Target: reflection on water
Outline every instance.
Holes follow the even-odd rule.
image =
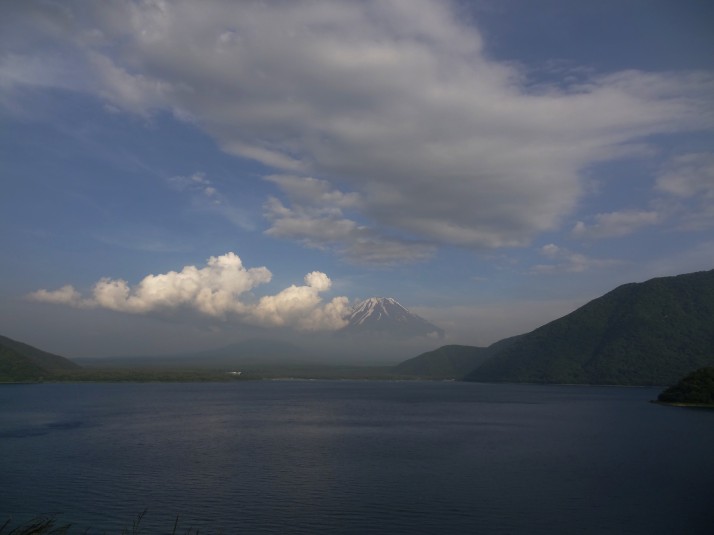
[[[182,526],[227,533],[686,533],[709,533],[714,517],[710,504],[714,502],[714,413],[678,410],[646,403],[658,393],[652,389],[414,382],[274,381],[216,384],[55,384],[0,387],[0,522],[11,515],[18,520],[42,513],[62,512],[63,520],[113,533],[130,526],[137,513],[149,509],[142,522],[147,532],[170,532],[177,513]]]

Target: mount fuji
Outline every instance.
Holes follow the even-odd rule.
[[[339,331],[340,334],[357,335],[364,334],[395,338],[405,338],[426,337],[436,339],[444,338],[444,331],[440,328],[421,317],[409,311],[393,298],[373,297],[356,304],[348,318],[348,324]]]

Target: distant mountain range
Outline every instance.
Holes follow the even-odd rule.
[[[355,335],[384,336],[395,338],[429,337],[437,340],[444,338],[444,331],[440,328],[421,317],[409,311],[393,298],[372,297],[357,304],[347,318],[348,324],[338,332],[344,335]]]
[[[308,360],[310,356],[304,349],[295,344],[281,340],[273,340],[265,338],[255,338],[209,350],[169,355],[121,356],[98,358],[79,358],[75,360],[86,367],[119,368],[131,367],[136,369],[147,368],[168,369],[172,368],[187,369],[230,369],[251,366],[275,365],[304,360]]]
[[[435,369],[439,377],[453,368],[453,377],[470,381],[640,385],[668,385],[697,368],[714,365],[714,270],[623,285],[567,315],[526,334],[483,348],[453,350],[447,346],[402,363],[395,369],[410,370],[412,375],[428,377]],[[458,352],[458,366],[453,363]]]
[[[481,347],[462,345],[446,345],[403,362],[393,367],[393,371],[399,375],[413,376],[431,379],[454,379],[463,377],[485,362],[500,350],[515,342],[517,337],[505,339],[488,347]]]
[[[377,351],[373,344],[378,346],[380,341],[385,342],[426,338],[437,340],[443,338],[444,331],[421,317],[410,312],[394,299],[374,297],[358,303],[352,310],[346,327],[336,332],[338,341],[331,339],[326,348],[307,349],[298,343],[267,337],[250,339],[214,349],[170,355],[123,356],[100,358],[77,358],[77,362],[87,367],[131,368],[178,368],[205,369],[228,368],[260,370],[269,367],[273,369],[281,365],[293,365],[297,363],[322,364],[334,363],[334,352],[337,344],[345,345],[351,342],[339,339],[353,337],[360,341],[359,352],[353,348],[341,352],[353,355],[353,359],[370,359],[370,355],[360,354],[360,351]],[[301,340],[309,344],[316,340]]]
[[[714,365],[714,270],[623,285],[574,311],[531,332],[502,340],[488,347],[448,345],[407,360],[391,368],[377,372],[383,377],[392,376],[475,381],[635,385],[670,385],[696,369]],[[126,368],[141,367],[227,370],[250,365],[255,371],[267,365],[278,371],[286,366],[309,362],[314,356],[294,344],[280,340],[253,339],[210,351],[181,355],[80,360],[88,367]],[[443,337],[441,329],[407,310],[392,298],[371,298],[355,307],[342,334],[372,340],[384,337]],[[0,335],[0,382],[49,380],[76,376],[87,371],[69,360]],[[185,374],[179,380],[193,380],[194,376]],[[353,341],[345,338],[345,345]]]

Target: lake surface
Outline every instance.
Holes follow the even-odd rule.
[[[589,533],[606,534],[711,533],[714,528],[714,411],[675,408],[649,404],[660,389],[567,386],[499,385],[446,382],[330,381],[248,381],[231,383],[163,384],[52,384],[0,386],[0,525],[11,516],[18,522],[42,513],[61,513],[60,519],[92,532],[120,533],[144,510],[143,533],[170,533],[179,514],[181,534],[190,527],[211,533],[408,534],[502,533],[517,534]]]

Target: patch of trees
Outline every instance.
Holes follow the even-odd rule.
[[[658,397],[658,401],[665,403],[677,403],[699,405],[710,405],[714,408],[714,367],[704,367],[693,372],[682,379],[676,384],[663,391]]]

